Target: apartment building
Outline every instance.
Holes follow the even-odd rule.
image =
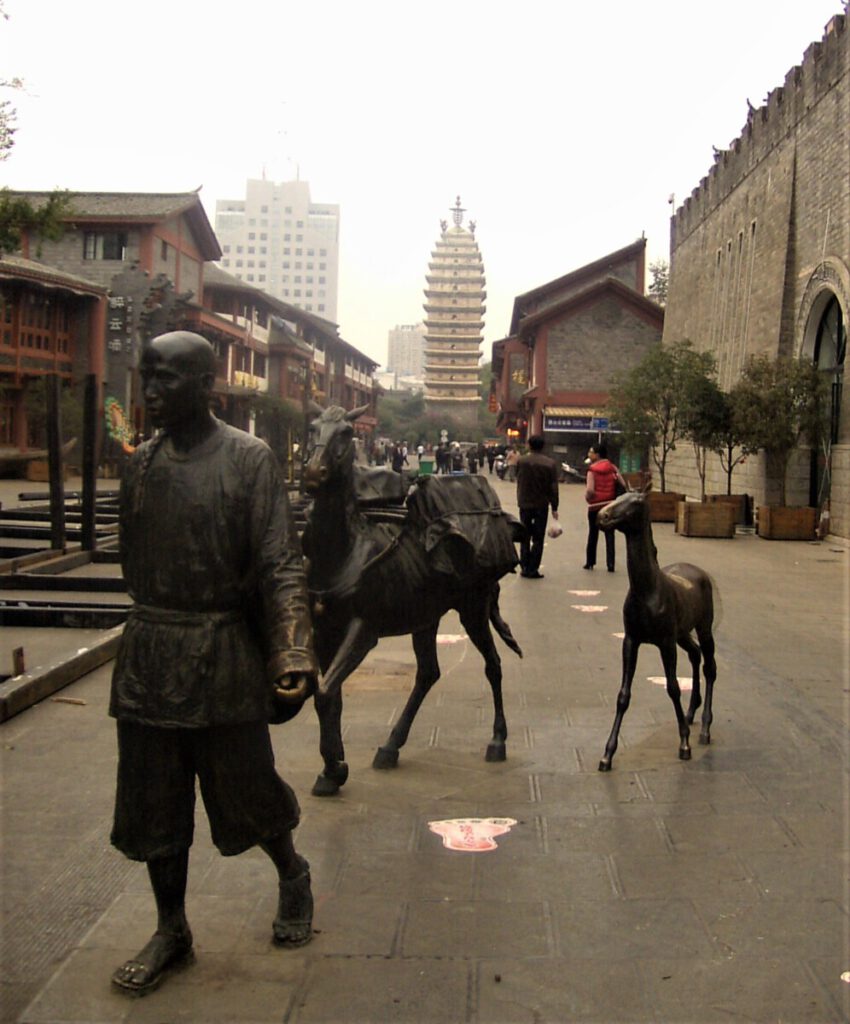
[[[309,183],[300,180],[278,183],[262,179],[248,179],[244,198],[216,201],[215,230],[222,247],[221,267],[237,278],[260,288],[284,302],[336,324],[337,318],[340,210],[337,204],[316,203],[311,200]]]

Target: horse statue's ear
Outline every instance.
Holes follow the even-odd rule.
[[[349,422],[353,422],[369,410],[369,405],[367,404],[349,411],[345,413],[345,419]]]
[[[312,400],[309,400],[307,404],[307,408],[309,412],[315,416],[320,416],[325,410],[319,404]]]

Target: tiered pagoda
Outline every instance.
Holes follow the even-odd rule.
[[[475,237],[475,222],[470,221],[468,229],[463,226],[464,211],[459,196],[452,211],[453,224],[450,228],[445,220],[441,222],[441,234],[431,255],[425,293],[425,343],[424,354],[426,411],[448,416],[458,424],[474,425],[477,421],[479,403],[479,361],[485,310],[485,280],[482,260]]]

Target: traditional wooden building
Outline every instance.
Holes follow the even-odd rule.
[[[637,364],[652,345],[660,343],[665,311],[645,295],[645,238],[515,298],[509,336],[492,345],[493,403],[498,410],[498,428],[512,440],[525,440],[531,433],[543,434],[549,450],[570,461],[583,457],[588,445],[612,428],[603,414],[614,375]]]
[[[106,287],[22,257],[6,255],[0,259],[0,451],[25,452],[30,446],[43,444],[43,439],[33,437],[27,414],[27,390],[50,373],[70,383],[79,382],[88,373],[102,381],[104,360],[103,341],[107,303]]]

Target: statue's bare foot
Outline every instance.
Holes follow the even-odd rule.
[[[127,961],[112,974],[112,983],[126,992],[136,995],[143,995],[155,989],[174,968],[192,961],[192,937],[190,932],[182,932],[177,934],[167,933],[157,931],[137,956]]]
[[[273,924],[274,939],[277,944],[288,947],[296,947],[304,945],[312,940],[313,899],[310,882],[309,865],[305,858],[298,856],[302,871],[294,877],[280,882],[278,912]]]

